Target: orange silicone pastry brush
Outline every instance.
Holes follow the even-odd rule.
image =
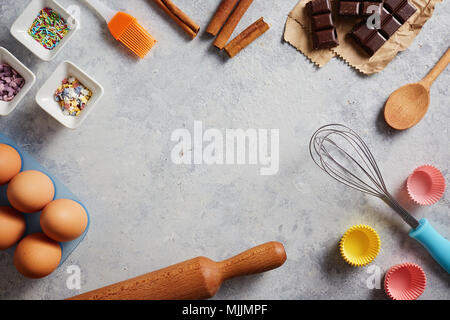
[[[157,41],[138,23],[136,18],[124,12],[117,12],[111,9],[98,0],[84,0],[104,18],[108,25],[108,28],[115,39],[121,42],[137,55],[143,59]]]

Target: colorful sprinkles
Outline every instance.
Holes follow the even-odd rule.
[[[53,50],[70,30],[70,28],[65,21],[57,12],[50,8],[43,8],[39,13],[37,17],[28,31],[29,35],[31,36],[45,48],[49,50]]]
[[[79,81],[79,80],[73,77],[70,77],[63,80],[61,86],[56,90],[55,95],[55,101],[58,102],[64,114],[70,116],[79,116],[86,106],[88,102],[92,95],[92,92],[82,84]]]

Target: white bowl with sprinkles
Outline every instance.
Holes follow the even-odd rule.
[[[103,87],[96,81],[73,63],[69,61],[63,61],[57,68],[36,94],[36,101],[39,106],[63,125],[68,128],[74,129],[79,127],[92,111],[105,92]]]
[[[29,4],[13,24],[10,30],[11,34],[20,42],[38,57],[45,61],[50,61],[57,55],[73,36],[79,27],[79,21],[58,3],[54,0],[32,0]]]
[[[22,63],[12,54],[6,49],[0,46],[0,96],[0,116],[5,116],[9,114],[13,111],[35,83],[36,78],[33,72]],[[13,86],[15,87],[11,94],[6,94],[5,98],[4,93],[13,89]],[[4,70],[6,65],[9,70]],[[15,85],[11,82],[16,81]]]

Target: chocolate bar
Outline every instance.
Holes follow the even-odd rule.
[[[382,6],[382,0],[340,0],[339,3],[339,15],[344,16],[355,16],[360,17],[369,16],[375,13],[371,10],[371,6],[377,6],[380,10]]]
[[[381,29],[370,29],[367,25],[367,21],[364,21],[356,25],[348,35],[355,40],[371,57],[417,10],[408,0],[385,0],[380,15]]]
[[[339,44],[337,34],[332,15],[330,1],[328,0],[313,0],[308,2],[306,6],[307,11],[311,19],[311,23],[313,46],[314,49],[322,49],[335,47]]]

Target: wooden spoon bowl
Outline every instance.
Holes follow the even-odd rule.
[[[405,130],[417,124],[425,115],[428,109],[430,101],[430,95],[429,88],[425,87],[422,83],[419,82],[405,85],[393,92],[387,101],[384,113],[385,119],[388,124],[395,129],[400,130]]]
[[[393,92],[385,104],[384,115],[386,122],[393,128],[399,130],[404,130],[410,128],[418,123],[425,115],[428,109],[430,102],[430,87],[434,81],[450,62],[450,49],[447,49],[447,51],[425,78],[419,82],[405,85]]]

